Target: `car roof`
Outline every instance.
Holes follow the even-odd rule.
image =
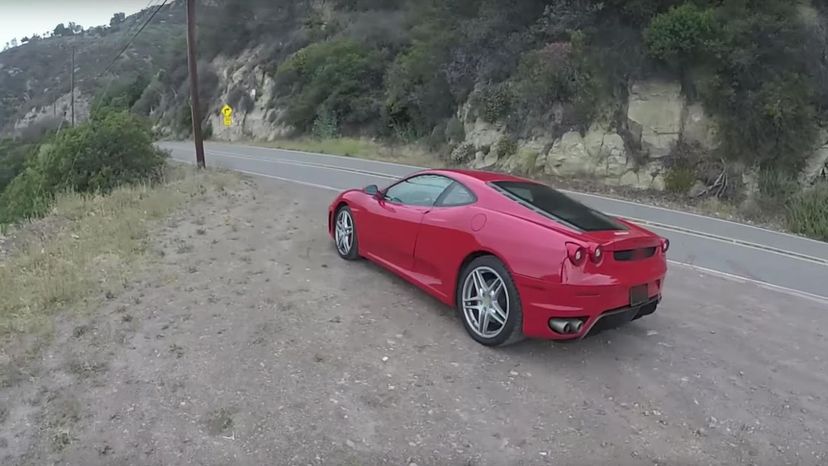
[[[464,181],[475,180],[483,183],[503,181],[517,181],[538,183],[531,180],[503,173],[493,172],[481,170],[463,169],[431,169],[423,173],[440,174],[456,178],[460,181]]]

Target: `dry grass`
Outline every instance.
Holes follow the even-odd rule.
[[[368,139],[358,138],[342,138],[325,139],[303,138],[279,139],[267,142],[256,142],[255,144],[283,149],[354,157],[375,160],[389,161],[399,163],[438,168],[445,165],[436,155],[414,145],[403,145],[389,146]]]
[[[58,198],[52,211],[46,218],[18,227],[14,234],[20,239],[11,255],[0,263],[0,339],[22,334],[48,332],[52,316],[57,310],[84,310],[90,297],[100,295],[112,298],[124,289],[147,249],[151,225],[183,205],[186,201],[199,199],[211,191],[220,191],[237,182],[239,177],[221,172],[196,173],[191,169],[171,169],[163,184],[122,187],[108,195],[66,194]]]

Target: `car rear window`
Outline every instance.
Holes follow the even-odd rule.
[[[532,209],[557,221],[583,231],[625,230],[625,227],[608,216],[585,205],[548,186],[538,183],[502,181],[490,183],[496,190],[518,202]]]

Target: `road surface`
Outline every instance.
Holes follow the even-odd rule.
[[[750,282],[780,291],[828,303],[828,243],[719,219],[594,195],[566,191],[570,195],[591,206],[608,213],[631,219],[669,238],[672,244],[669,256],[673,263],[691,267],[737,280]],[[399,178],[422,169],[421,167],[346,157],[224,143],[207,143],[205,147],[208,164],[250,174],[303,184],[333,191],[364,186],[370,184],[387,185]],[[173,159],[190,163],[195,159],[191,142],[161,142],[159,146],[170,151]]]

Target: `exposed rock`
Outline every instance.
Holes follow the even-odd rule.
[[[809,158],[805,169],[803,172],[803,182],[808,183],[812,183],[820,179],[828,179],[828,144],[825,144],[814,152],[814,154]]]
[[[708,115],[700,103],[687,105],[683,114],[682,137],[686,142],[699,144],[703,149],[710,150],[714,149],[718,143],[718,126],[715,122],[712,117]]]
[[[466,141],[471,143],[478,148],[486,146],[492,147],[503,138],[506,133],[504,129],[496,125],[484,121],[480,119],[477,119],[472,122],[465,122],[464,127],[466,135]]]
[[[688,197],[693,198],[699,197],[703,193],[704,193],[707,187],[702,181],[697,180],[687,193]]]
[[[593,158],[597,160],[601,159],[603,154],[604,138],[610,131],[608,128],[601,124],[593,123],[587,131],[583,139],[585,148],[588,154]]]
[[[617,133],[609,130],[601,125],[593,124],[584,137],[584,142],[586,150],[596,167],[596,174],[603,176],[617,177],[623,175],[627,170],[627,150],[624,142],[621,136]]]
[[[535,169],[539,153],[535,150],[527,147],[523,147],[515,154],[503,161],[502,166],[503,170],[512,173],[523,175],[531,174]]]
[[[499,162],[499,158],[496,152],[494,151],[489,152],[489,154],[485,154],[481,151],[476,153],[475,160],[472,165],[472,168],[482,170],[493,168]]]
[[[545,173],[560,176],[564,176],[590,174],[594,171],[594,164],[591,162],[585,146],[583,137],[577,131],[571,131],[564,134],[560,140],[556,141],[546,158]]]
[[[68,123],[71,119],[71,93],[66,93],[49,105],[33,108],[21,118],[14,123],[14,132],[19,135],[24,133],[27,128],[41,126],[50,128],[58,126],[61,120]],[[89,118],[91,105],[88,97],[80,92],[76,91],[75,96],[75,124],[86,122]]]
[[[674,81],[656,80],[647,80],[635,83],[631,86],[627,116],[629,129],[641,146],[643,151],[653,158],[660,158],[669,154],[673,145],[679,140],[682,128],[682,116],[685,104],[685,100],[681,93],[680,83]]]
[[[652,164],[651,166],[639,169],[638,171],[630,169],[614,181],[609,181],[620,186],[625,186],[640,189],[648,189],[662,191],[665,189],[664,177],[658,164]]]
[[[240,57],[232,59],[217,57],[212,64],[220,78],[220,87],[223,91],[210,110],[208,120],[212,128],[214,139],[237,141],[248,138],[271,140],[288,135],[292,129],[282,124],[280,120],[285,110],[271,107],[272,98],[276,88],[273,80],[261,67],[253,65],[258,61],[254,59],[261,50],[255,49],[246,52]],[[225,103],[236,104],[229,101],[230,95],[243,91],[252,103],[252,108],[233,108],[232,126],[224,126],[224,118],[219,111]]]

